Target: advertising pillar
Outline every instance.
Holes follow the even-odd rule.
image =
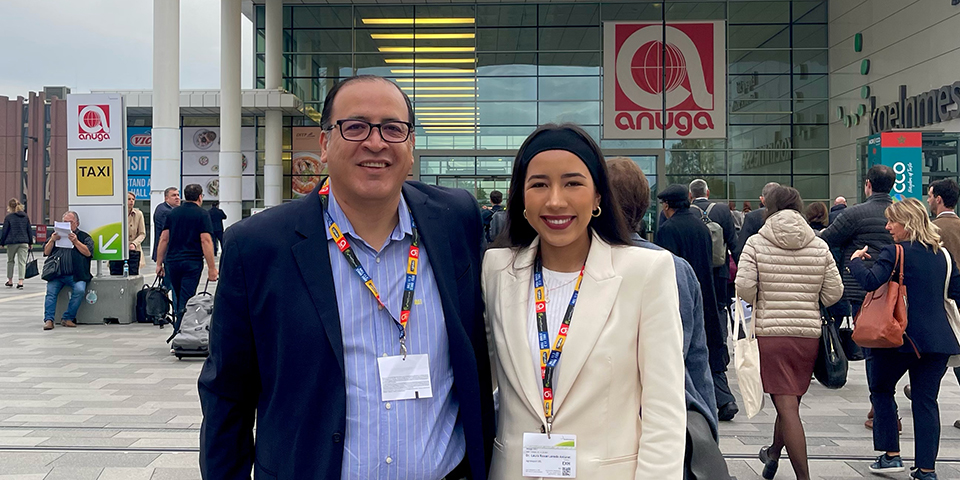
[[[891,194],[895,202],[907,198],[913,198],[921,200],[924,194],[922,183],[923,156],[922,151],[922,132],[885,132],[871,136],[868,141],[868,165],[883,164],[893,169],[896,178]]]
[[[70,210],[77,212],[80,222],[80,229],[90,234],[94,242],[93,260],[124,260],[128,259],[126,209],[127,161],[123,148],[126,140],[124,129],[124,101],[120,94],[73,94],[67,96],[68,120],[68,194]]]

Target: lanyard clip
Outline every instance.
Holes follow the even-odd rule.
[[[407,355],[407,349],[405,343],[405,338],[401,338],[400,341],[400,347],[401,355],[403,356],[403,360],[405,360]]]
[[[546,424],[545,433],[546,433],[549,440],[551,438],[552,426],[552,417],[548,418],[547,417]]]

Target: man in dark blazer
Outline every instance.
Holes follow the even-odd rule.
[[[776,182],[769,182],[763,188],[759,198],[760,202],[760,208],[747,213],[744,218],[744,221],[738,236],[737,247],[733,253],[735,261],[739,262],[740,255],[747,240],[751,236],[758,233],[765,222],[765,208],[763,203],[765,196],[767,196],[781,185]]]
[[[667,220],[661,223],[655,238],[657,244],[687,261],[694,270],[701,288],[704,322],[711,374],[713,378],[715,398],[718,409],[718,419],[722,421],[732,420],[738,410],[734,397],[730,391],[725,373],[729,362],[729,354],[726,346],[725,319],[721,316],[716,297],[713,268],[711,264],[712,246],[709,230],[703,222],[701,213],[692,209],[690,205],[687,186],[679,184],[675,184],[668,187],[657,196],[663,205],[663,212]]]
[[[394,84],[380,77],[364,76],[344,80],[329,91],[322,114],[321,158],[329,170],[329,190],[322,184],[308,196],[245,219],[226,231],[210,338],[210,353],[198,381],[204,419],[200,436],[200,467],[204,479],[249,479],[252,468],[256,479],[325,479],[354,478],[485,479],[492,453],[494,430],[493,399],[479,279],[482,227],[477,203],[468,192],[404,181],[413,164],[413,111],[408,97]],[[398,380],[384,364],[396,365],[427,353],[432,396],[403,394],[400,400],[387,396],[385,376]],[[375,297],[348,260],[350,249],[380,293]],[[401,304],[401,294],[410,289],[410,271],[415,277],[412,299]],[[409,320],[401,335],[399,318]]]

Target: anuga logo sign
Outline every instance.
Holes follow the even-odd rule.
[[[621,139],[694,138],[725,138],[725,42],[724,21],[705,22],[606,22],[604,28],[604,137]]]
[[[110,106],[105,104],[103,105],[78,105],[78,120],[80,131],[78,134],[80,140],[94,140],[100,142],[110,139],[110,122],[109,118]]]
[[[877,101],[875,96],[870,97],[871,116],[870,121],[870,134],[900,129],[918,128],[960,118],[960,81],[912,96],[907,96],[907,86],[902,84],[899,88],[899,101],[877,107]]]

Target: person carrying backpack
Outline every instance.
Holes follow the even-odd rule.
[[[505,208],[501,205],[503,198],[503,193],[497,190],[493,190],[490,194],[491,207],[483,207],[481,214],[484,226],[484,233],[487,244],[491,244],[502,229],[505,218],[501,214],[501,221],[495,233],[492,230],[492,222],[497,213],[504,212]]]

